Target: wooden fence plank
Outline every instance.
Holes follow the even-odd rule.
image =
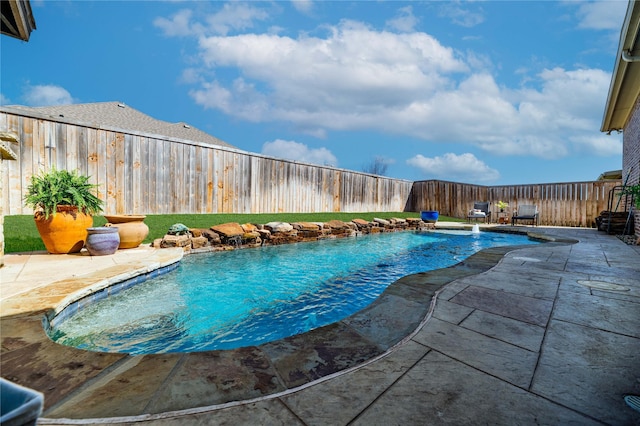
[[[54,163],[57,169],[67,169],[67,132],[66,134],[67,125],[60,123],[50,123],[52,127],[51,135],[55,143],[56,150],[55,151],[55,159]],[[68,170],[74,170],[71,166]]]
[[[13,169],[13,173],[20,173],[11,176],[4,175],[4,187],[11,192],[7,194],[15,194],[13,199],[8,202],[12,204],[18,203],[21,207],[24,201],[21,197],[23,197],[19,187],[20,178],[20,174],[26,177],[27,182],[30,182],[31,176],[38,173],[39,165],[37,161],[33,162],[34,152],[34,130],[37,130],[37,124],[32,120],[24,120],[14,117],[13,124],[8,127],[16,129],[20,126],[22,131],[22,139],[20,144],[11,144],[11,147],[17,150],[18,161],[23,165],[22,170],[17,168]],[[5,205],[5,211],[8,211],[8,206]]]
[[[149,141],[147,137],[141,137],[139,143],[139,148],[140,188],[140,199],[138,205],[138,209],[133,210],[132,214],[141,214],[150,210],[152,204],[150,202],[150,187],[149,183],[151,178],[151,174],[149,145]]]
[[[105,179],[107,190],[107,207],[106,211],[112,214],[122,214],[125,212],[117,210],[117,191],[116,172],[117,168],[116,147],[116,136],[115,132],[101,132],[101,143],[106,144]]]

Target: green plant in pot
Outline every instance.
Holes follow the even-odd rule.
[[[498,200],[497,207],[499,208],[500,212],[504,212],[504,209],[509,207],[509,204],[500,200],[499,202]]]
[[[78,252],[83,248],[87,235],[87,229],[93,225],[93,215],[102,211],[102,201],[96,195],[97,185],[90,183],[88,176],[81,175],[76,171],[71,171],[53,169],[32,177],[24,199],[26,205],[34,209],[34,219],[38,230],[48,252],[53,254],[72,253]]]

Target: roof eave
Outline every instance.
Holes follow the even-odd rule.
[[[628,62],[623,59],[623,52],[629,52],[635,56],[640,55],[640,51],[636,50],[640,47],[638,40],[640,24],[640,1],[630,0],[621,32],[614,70],[610,86],[602,124],[601,131],[606,132],[623,129],[632,111],[634,104],[640,93],[640,62]]]
[[[26,41],[29,40],[31,32],[36,29],[36,26],[29,0],[2,0],[2,34],[3,34]]]

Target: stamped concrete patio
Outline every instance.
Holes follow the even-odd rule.
[[[623,403],[624,393],[640,394],[640,246],[628,246],[616,238],[589,228],[525,228],[557,241],[541,245],[486,250],[451,268],[406,277],[393,284],[372,306],[339,323],[271,344],[231,351],[138,356],[91,353],[57,345],[47,340],[40,323],[46,310],[69,302],[71,293],[97,287],[177,261],[182,252],[141,248],[101,257],[36,255],[5,255],[6,267],[0,269],[1,297],[2,377],[44,392],[46,408],[40,424],[116,423],[175,424],[298,424],[302,425],[387,424],[640,424],[640,414]]]

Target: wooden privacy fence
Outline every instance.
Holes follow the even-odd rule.
[[[66,121],[62,118],[41,116],[4,106],[0,111],[0,131],[14,133],[19,143],[14,147],[19,161],[5,161],[0,171],[2,177],[0,211],[5,215],[32,214],[31,210],[24,206],[23,199],[32,175],[53,168],[75,170],[90,176],[93,182],[99,185],[99,197],[105,201],[105,214],[234,213],[418,211],[423,210],[437,210],[442,215],[464,218],[475,201],[489,201],[495,219],[499,199],[508,203],[512,209],[522,204],[536,204],[540,211],[540,224],[545,225],[590,227],[599,213],[607,208],[609,191],[621,181],[603,181],[501,186],[483,186],[435,180],[414,182],[371,175],[363,173],[272,158],[229,148],[161,136]]]
[[[6,107],[0,113],[0,131],[14,133],[19,143],[12,147],[18,155],[18,161],[4,161],[2,169],[1,211],[6,215],[31,214],[31,209],[24,207],[23,200],[31,176],[52,168],[76,170],[91,177],[92,182],[99,185],[99,197],[105,201],[105,214],[229,213],[334,212],[404,211],[411,190],[412,182],[339,169],[277,159],[223,147],[147,134],[66,122],[62,118],[38,117]]]
[[[437,210],[443,215],[464,218],[476,201],[489,201],[493,219],[498,215],[497,201],[507,202],[511,211],[524,204],[533,204],[538,206],[541,225],[581,227],[593,227],[595,219],[602,211],[607,209],[610,192],[615,186],[621,185],[621,181],[598,181],[500,186],[483,186],[435,180],[414,182],[408,205],[415,211],[422,210]]]

